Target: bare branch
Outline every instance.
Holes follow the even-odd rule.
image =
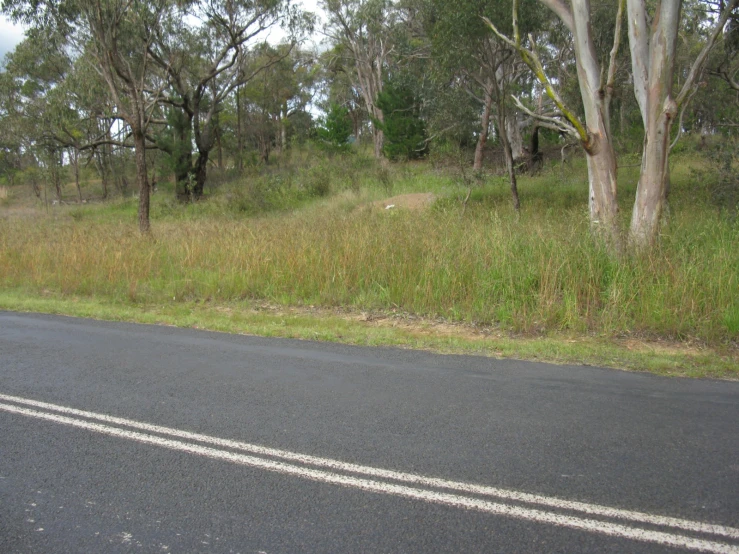
[[[518,51],[524,61],[534,73],[537,78],[542,85],[549,96],[563,115],[569,122],[583,144],[588,148],[590,144],[590,136],[585,126],[579,119],[572,110],[569,109],[553,87],[546,74],[542,64],[538,56],[534,50],[529,50],[520,44],[513,41],[500,32],[490,20],[485,17],[482,18],[498,37]],[[529,39],[532,44],[535,44],[533,36],[529,35]],[[518,3],[514,1],[514,11]]]
[[[677,134],[674,140],[669,147],[669,152],[673,149],[682,135],[684,114],[689,103],[692,98],[698,91],[698,86],[692,88],[692,91],[688,100],[689,101],[684,102],[680,110],[678,121],[678,129]]]
[[[564,132],[580,140],[580,136],[575,127],[559,119],[534,112],[524,105],[519,98],[512,96],[513,99],[517,107],[522,111],[543,125],[540,125],[554,130],[560,132]]]
[[[563,0],[541,0],[541,2],[557,15],[567,28],[572,32],[574,29],[574,21],[572,12],[568,4]]]
[[[607,77],[606,88],[606,92],[609,98],[612,97],[614,81],[616,69],[616,58],[620,45],[624,6],[625,6],[626,0],[619,0],[619,4],[616,19],[616,23],[614,33],[614,41],[612,49],[610,53],[610,58]]]

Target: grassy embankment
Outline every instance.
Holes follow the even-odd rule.
[[[585,169],[580,159],[562,175],[556,166],[535,178],[521,178],[522,213],[514,215],[504,180],[495,176],[474,191],[465,210],[459,200],[465,195],[452,174],[421,163],[382,168],[363,158],[313,161],[297,156],[289,167],[220,187],[205,201],[188,207],[175,204],[169,191],[160,190],[152,202],[153,239],[141,238],[135,227],[135,201],[119,199],[103,204],[63,207],[17,217],[0,218],[0,308],[203,327],[223,331],[344,341],[359,344],[388,344],[566,362],[581,362],[673,374],[737,378],[739,373],[739,224],[717,214],[689,169],[699,161],[688,154],[673,160],[671,210],[659,247],[647,255],[612,257],[588,233]],[[395,194],[433,191],[439,199],[427,210],[382,210],[370,202]],[[628,220],[638,168],[620,170],[622,214]]]

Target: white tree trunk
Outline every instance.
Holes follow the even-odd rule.
[[[590,0],[572,0],[573,31],[577,64],[578,78],[585,115],[585,121],[589,137],[585,147],[589,173],[589,202],[591,226],[602,231],[611,242],[618,243],[617,212],[617,163],[608,121],[608,108],[601,78],[601,72],[593,40],[590,16]]]
[[[514,161],[522,158],[524,153],[523,146],[523,139],[517,115],[514,111],[514,113],[508,113],[506,119],[506,134],[509,143]]]
[[[635,79],[635,92],[645,126],[645,139],[642,158],[642,166],[632,216],[630,232],[632,242],[638,247],[647,247],[654,243],[658,235],[661,216],[664,209],[668,176],[669,136],[671,126],[677,112],[677,105],[672,96],[672,92],[677,32],[680,15],[680,2],[662,2],[654,19],[651,38],[646,33],[646,11],[643,0],[628,0],[630,45]]]

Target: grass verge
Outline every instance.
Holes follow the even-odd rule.
[[[123,321],[201,329],[239,334],[335,342],[366,346],[387,346],[418,349],[447,354],[470,354],[494,357],[532,360],[563,364],[592,365],[627,370],[652,372],[659,375],[700,378],[739,379],[739,361],[736,354],[705,346],[692,347],[685,344],[654,341],[619,340],[593,336],[559,334],[533,338],[512,335],[495,329],[448,323],[405,315],[272,306],[263,304],[190,302],[152,304],[117,302],[106,299],[74,297],[51,294],[43,297],[32,296],[19,291],[0,291],[0,309],[21,312],[38,312],[113,321]]]

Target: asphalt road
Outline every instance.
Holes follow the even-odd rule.
[[[676,551],[739,552],[739,382],[674,379],[588,367],[565,366],[251,337],[170,328],[0,312],[0,553],[187,552],[295,553],[300,552],[672,552]]]

